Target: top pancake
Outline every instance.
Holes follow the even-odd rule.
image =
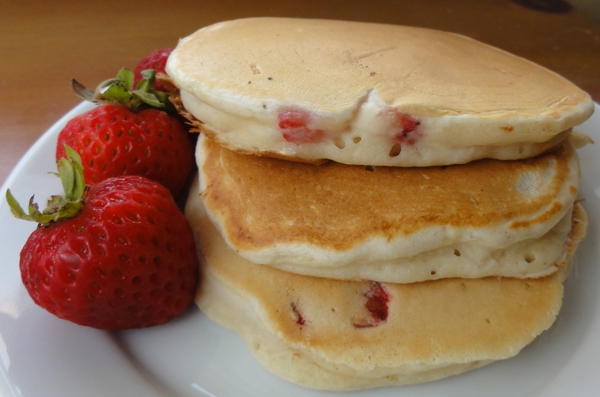
[[[237,253],[255,263],[266,264],[298,273],[344,279],[367,278],[383,281],[410,282],[447,277],[480,277],[494,275],[517,277],[536,277],[553,272],[560,261],[570,224],[570,212],[577,195],[580,174],[577,154],[568,140],[554,150],[531,159],[510,161],[481,160],[462,165],[417,168],[352,166],[333,162],[315,165],[241,154],[226,149],[202,135],[197,146],[197,158],[200,174],[199,190],[209,215],[228,243]]]
[[[412,27],[339,21],[274,18],[251,18],[225,22],[207,27],[183,39],[169,58],[166,71],[180,89],[183,106],[198,120],[200,129],[228,148],[239,151],[310,162],[329,159],[348,164],[400,166],[424,166],[463,163],[480,158],[516,159],[533,156],[553,146],[565,136],[564,132],[588,118],[594,109],[589,96],[565,79],[542,67],[498,49],[456,34]]]

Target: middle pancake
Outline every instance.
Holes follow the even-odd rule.
[[[443,167],[408,168],[351,166],[330,162],[319,166],[241,154],[230,151],[202,136],[197,147],[201,195],[208,214],[227,242],[238,254],[255,263],[268,265],[301,274],[340,279],[366,279],[388,282],[405,283],[450,277],[475,278],[488,276],[537,277],[553,273],[564,260],[564,246],[571,223],[571,209],[577,195],[580,174],[577,154],[568,140],[556,149],[532,159],[510,161],[482,160],[466,164]]]

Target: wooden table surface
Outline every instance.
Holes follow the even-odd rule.
[[[427,27],[458,32],[499,47],[543,65],[563,75],[590,93],[596,101],[600,103],[600,26],[558,0],[370,0],[366,1],[338,0],[260,0],[255,2],[182,0],[155,2],[105,0],[101,2],[27,0],[19,1],[0,0],[0,183],[4,182],[13,168],[31,145],[60,117],[81,101],[71,91],[70,82],[73,77],[92,87],[106,78],[111,77],[122,67],[134,67],[138,60],[153,49],[174,46],[179,38],[187,35],[201,27],[222,20],[253,16],[285,16],[369,21]],[[538,10],[522,5],[528,3],[547,4],[549,11]]]

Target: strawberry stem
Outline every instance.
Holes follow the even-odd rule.
[[[143,79],[139,81],[134,90],[133,84],[134,80],[134,73],[126,68],[122,68],[119,72],[116,78],[112,78],[100,83],[94,91],[87,88],[76,80],[72,79],[72,87],[76,94],[88,101],[95,103],[101,103],[116,104],[128,107],[131,111],[138,111],[144,108],[154,108],[163,110],[173,115],[176,111],[173,105],[168,99],[169,95],[168,93],[156,90],[152,86],[155,80],[155,73],[154,69],[148,69],[141,72]]]
[[[58,174],[61,180],[65,194],[66,201],[73,202],[79,201],[82,198],[85,191],[85,187],[84,172],[80,155],[74,150],[66,144],[64,145],[67,158],[62,158],[57,162]]]
[[[41,226],[45,226],[51,223],[77,216],[83,207],[84,203],[83,197],[85,193],[86,189],[83,173],[83,169],[80,156],[71,148],[65,145],[67,158],[60,159],[57,163],[58,173],[53,173],[61,178],[62,185],[65,192],[64,196],[57,195],[51,196],[47,203],[47,207],[42,211],[39,210],[38,204],[34,202],[34,196],[31,197],[28,204],[28,212],[24,211],[9,189],[6,192],[6,199],[13,215],[20,219],[37,222]]]

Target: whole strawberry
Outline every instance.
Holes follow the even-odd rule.
[[[87,89],[74,80],[74,90],[83,97],[100,105],[89,111],[70,120],[59,134],[56,151],[56,161],[65,156],[65,144],[77,151],[82,158],[86,183],[96,183],[108,178],[123,175],[140,175],[159,182],[168,188],[177,200],[183,196],[195,169],[194,146],[186,127],[178,116],[167,113],[172,107],[167,94],[158,92],[149,88],[154,79],[153,71],[145,71],[146,79],[142,80],[137,90],[132,90],[132,71],[123,68],[117,78],[108,80],[99,86],[95,92]]]
[[[29,214],[24,212],[7,190],[7,198],[13,212],[17,217],[38,222],[39,226],[30,236],[20,253],[20,266],[22,281],[35,303],[59,317],[81,325],[110,330],[147,327],[166,323],[186,310],[194,299],[198,278],[198,263],[191,228],[168,191],[158,183],[139,176],[126,176],[108,179],[94,185],[85,187],[77,154],[69,149],[70,160],[62,159],[58,164],[66,195],[52,197],[46,210],[40,212],[36,204],[30,201]]]
[[[153,51],[140,61],[136,66],[134,70],[134,87],[144,78],[142,74],[143,70],[153,69],[157,73],[165,73],[165,67],[169,56],[173,50],[173,48],[164,48]],[[162,83],[156,80],[152,85],[152,88],[161,91],[166,91],[166,89]]]

